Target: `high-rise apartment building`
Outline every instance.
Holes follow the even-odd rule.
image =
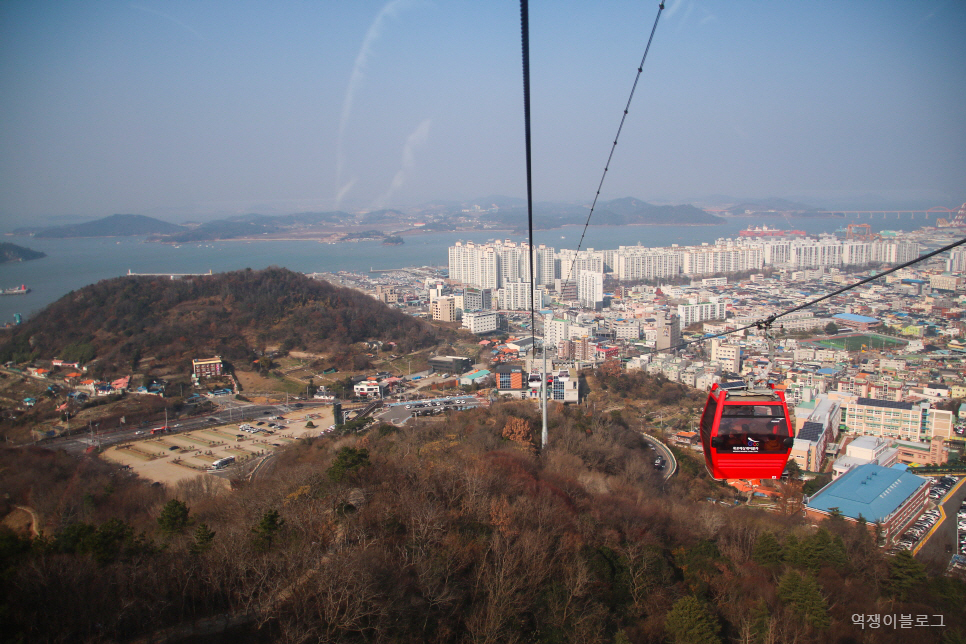
[[[578,274],[577,285],[577,292],[578,300],[582,307],[596,310],[600,310],[603,306],[603,274],[595,272],[582,271]]]
[[[472,242],[458,242],[448,249],[450,279],[471,287],[497,289],[508,283],[529,282],[530,274],[529,244],[506,241],[479,245]],[[541,245],[535,249],[534,256],[535,271],[538,277],[537,285],[550,285],[553,281],[553,266],[554,248]]]
[[[678,306],[678,315],[680,319],[680,325],[682,330],[695,323],[707,320],[720,320],[726,318],[726,302],[717,300],[719,298],[713,298],[709,301]]]

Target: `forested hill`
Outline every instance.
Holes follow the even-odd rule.
[[[279,344],[282,348],[345,354],[350,344],[366,340],[395,341],[403,352],[437,342],[437,329],[360,293],[278,267],[259,271],[248,270],[173,281],[167,278],[127,277],[106,280],[68,294],[17,329],[0,348],[2,361],[58,358],[86,361],[96,357],[106,371],[128,370],[135,359],[149,355],[164,361],[186,360],[201,355],[220,355],[229,361],[247,362],[256,350]]]
[[[834,515],[815,528],[801,515],[799,483],[781,483],[782,497],[770,511],[734,505],[734,490],[711,480],[693,458],[678,450],[680,472],[665,482],[639,432],[638,404],[606,413],[555,405],[549,410],[550,442],[538,455],[531,449],[541,424],[539,411],[530,402],[504,402],[398,428],[388,424],[335,437],[304,440],[279,451],[270,468],[224,494],[201,478],[169,488],[111,470],[107,463],[38,450],[0,450],[0,511],[25,504],[37,513],[44,536],[32,540],[0,530],[3,580],[0,607],[8,642],[180,642],[402,644],[530,643],[537,644],[859,644],[951,644],[964,642],[966,585],[949,577],[930,577],[907,550],[890,557],[879,550],[868,527]],[[909,616],[910,630],[897,629],[896,615]]]
[[[24,261],[46,257],[45,253],[37,251],[11,243],[0,243],[0,263]]]
[[[50,238],[128,236],[157,234],[172,234],[185,229],[181,226],[146,216],[131,214],[116,214],[101,219],[80,224],[53,227],[36,232],[35,237]]]

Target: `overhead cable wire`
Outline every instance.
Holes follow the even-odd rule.
[[[522,57],[524,101],[525,139],[528,226],[529,230],[529,258],[531,303],[530,307],[531,325],[531,340],[532,350],[535,351],[535,289],[534,254],[532,190],[531,149],[530,100],[529,45],[528,0],[521,0],[520,6],[521,14]]]
[[[527,194],[529,237],[529,247],[530,289],[531,301],[530,305],[531,323],[531,356],[535,357],[536,352],[535,329],[536,281],[534,262],[533,214],[531,156],[530,99],[528,0],[521,0],[522,61],[523,65],[525,131]],[[542,421],[541,447],[546,448],[548,441],[546,361],[546,343],[544,342],[543,349],[544,367],[541,377]]]
[[[815,299],[776,314],[767,317],[750,324],[716,335],[686,342],[652,352],[657,353],[682,349],[691,345],[726,336],[750,329],[767,329],[778,319],[795,312],[799,311],[895,272],[916,264],[953,249],[966,243],[966,237],[938,249],[892,268],[868,277]]]
[[[642,59],[638,67],[637,72],[610,151],[589,212],[568,274],[568,279],[573,279],[575,264],[598,200],[600,196],[602,187],[608,171],[623,127],[628,115],[630,106],[637,86],[662,13],[664,9],[664,3],[661,2],[646,45]]]

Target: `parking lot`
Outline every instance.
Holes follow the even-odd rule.
[[[142,478],[167,484],[174,484],[179,481],[213,473],[212,463],[233,456],[235,467],[270,454],[300,439],[319,435],[323,429],[333,423],[331,406],[288,413],[282,416],[266,416],[237,423],[225,424],[173,434],[144,435],[109,448],[102,453],[103,458],[129,467]]]
[[[387,405],[385,410],[376,415],[379,421],[400,424],[405,422],[412,417],[440,415],[448,411],[469,409],[487,403],[473,396],[457,396],[434,399],[426,399],[394,403]]]
[[[945,477],[937,479],[931,491],[931,500],[940,504],[946,519],[935,526],[925,543],[917,544],[913,548],[917,558],[933,570],[939,572],[945,569],[952,555],[958,551],[961,534],[957,524],[962,520],[956,516],[966,497],[966,481],[960,477]]]

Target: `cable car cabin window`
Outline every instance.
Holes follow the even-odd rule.
[[[709,396],[706,407],[702,415],[699,425],[702,443],[706,453],[709,453],[710,443],[717,407],[717,402],[713,396]]]
[[[780,405],[725,405],[720,422],[717,435],[720,439],[721,446],[717,448],[719,453],[746,454],[785,454],[788,448],[784,444],[785,439],[790,436],[783,409]]]

